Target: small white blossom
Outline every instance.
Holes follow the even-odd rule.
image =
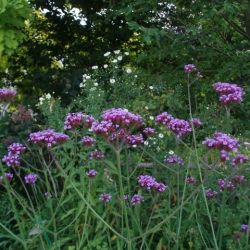
[[[122,56],[118,56],[117,58],[120,62],[123,58]]]
[[[132,70],[129,68],[127,68],[126,71],[128,74],[132,73]]]
[[[51,100],[51,94],[49,93],[45,95],[45,98],[49,100],[50,98]]]
[[[111,61],[114,63],[115,63],[119,62],[115,59]]]
[[[129,52],[125,52],[124,54],[128,56],[129,54]]]
[[[109,66],[106,64],[104,64],[103,67],[106,68]]]
[[[145,106],[145,109],[148,110],[149,109],[148,106]]]
[[[149,117],[150,120],[154,120],[154,117],[152,116]]]
[[[159,136],[159,138],[163,138],[165,136],[161,133],[157,136]]]
[[[174,153],[175,152],[171,150],[167,153],[169,153],[169,155],[173,155]]]
[[[139,75],[134,75],[135,78],[139,77],[137,76]]]
[[[144,145],[148,146],[147,145],[150,143],[148,141],[144,141]]]
[[[106,52],[104,55],[104,57],[106,57],[110,55],[112,53],[110,52]]]
[[[96,87],[92,87],[91,89],[90,87],[90,91],[95,91],[96,89]]]
[[[120,50],[115,50],[114,52],[115,54],[119,54],[120,52]]]
[[[84,85],[82,81],[79,85],[80,88],[83,88],[85,84]]]
[[[86,79],[89,79],[92,78],[88,75],[87,74]]]
[[[112,84],[116,82],[115,79],[111,78],[113,79],[110,79],[110,83]]]
[[[152,86],[150,86],[149,89],[153,90],[155,88]]]
[[[96,83],[95,81],[93,85],[97,87],[98,85],[97,81]]]
[[[92,70],[93,68],[94,70],[99,68],[97,67],[99,66],[94,65],[96,66],[92,66]]]

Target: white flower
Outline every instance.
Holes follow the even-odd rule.
[[[96,83],[95,81],[93,85],[97,87],[98,85],[97,81]]]
[[[123,57],[122,56],[118,56],[117,58],[120,62],[121,61]]]
[[[147,145],[150,143],[148,141],[144,141],[144,145],[148,146]]]
[[[129,68],[127,68],[126,71],[128,74],[132,73],[132,70]]]
[[[169,155],[173,155],[174,153],[175,152],[171,150],[167,153],[169,153]]]
[[[129,52],[125,52],[124,54],[128,56],[129,54]]]
[[[106,57],[110,55],[112,53],[110,52],[106,52],[104,55],[104,57]]]
[[[47,99],[51,99],[51,94],[49,93],[45,95],[46,100]]]
[[[111,61],[114,63],[117,63],[117,60],[115,59]]]
[[[165,136],[161,133],[157,136],[159,136],[159,138],[163,138]]]
[[[104,64],[103,67],[106,68],[109,66],[106,64]]]
[[[110,83],[112,84],[116,82],[115,79],[111,78],[113,79],[110,79]]]
[[[150,86],[149,89],[153,90],[155,88],[152,86]]]
[[[134,75],[135,78],[139,77],[137,76],[139,75]]]
[[[86,85],[85,84],[84,85],[82,81],[79,85],[80,88],[82,88]]]
[[[145,109],[148,110],[149,109],[148,106],[145,106]]]
[[[92,87],[91,89],[90,87],[90,91],[95,91],[96,89],[96,87]]]
[[[92,78],[88,75],[87,74],[86,79],[89,79]]]
[[[160,150],[160,147],[158,145],[156,149],[159,153]]]
[[[120,50],[114,50],[115,55],[116,54],[119,54],[120,52]]]
[[[94,65],[96,66],[92,66],[92,70],[93,68],[94,70],[99,68],[97,67],[99,66]]]
[[[154,117],[152,116],[149,117],[150,120],[154,120]]]

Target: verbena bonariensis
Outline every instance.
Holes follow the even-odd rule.
[[[96,176],[97,175],[97,171],[95,169],[91,169],[87,171],[86,174],[88,177],[92,178]]]
[[[248,156],[243,154],[238,154],[234,156],[231,161],[232,165],[235,166],[245,163],[249,160]]]
[[[112,197],[110,194],[106,193],[102,193],[99,197],[99,201],[100,200],[104,202],[106,202],[106,203],[111,201]]]
[[[184,163],[183,159],[179,156],[175,154],[171,155],[166,156],[166,158],[164,160],[165,163],[170,164],[184,165]]]
[[[218,82],[219,83],[215,83],[213,86],[216,92],[219,93],[219,99],[222,105],[228,105],[232,103],[241,103],[243,100],[244,93],[243,89],[239,86],[235,84]]]
[[[4,88],[0,89],[0,102],[7,102],[7,103],[12,101],[15,97],[17,93],[15,89],[13,88]]]
[[[69,141],[69,136],[65,135],[64,133],[56,132],[52,129],[48,129],[46,130],[40,131],[32,133],[29,136],[29,141],[35,144],[39,144],[47,146],[49,148],[59,143],[62,143],[67,141],[68,139]]]
[[[133,205],[142,204],[140,203],[144,201],[144,197],[140,195],[136,194],[132,196],[131,199],[131,204]]]
[[[134,129],[139,129],[144,125],[143,120],[141,116],[130,112],[126,109],[117,108],[113,108],[103,112],[101,116],[102,120],[99,122],[94,122],[91,129],[96,134],[101,135],[110,143],[118,145],[122,143],[131,145],[135,145],[142,144],[144,140],[142,134],[133,134]]]
[[[88,136],[84,136],[81,140],[80,142],[84,145],[87,146],[91,146],[97,141],[92,137]]]
[[[194,127],[198,127],[202,126],[202,123],[200,119],[198,118],[192,118],[190,122]]]
[[[192,130],[190,123],[188,121],[181,119],[175,118],[171,115],[166,112],[163,112],[156,117],[156,122],[163,125],[168,129],[174,133],[177,137],[177,138],[181,138],[185,136],[191,132]]]
[[[22,154],[25,150],[27,148],[23,145],[19,143],[12,143],[12,144],[8,146],[8,151],[7,155],[4,156],[2,160],[6,165],[10,167],[13,166],[20,166],[21,158],[21,152]]]
[[[31,173],[27,175],[25,175],[24,179],[26,184],[32,184],[32,185],[36,183],[38,176],[35,174]]]
[[[152,189],[156,190],[160,192],[164,192],[166,190],[167,186],[165,184],[157,182],[155,178],[151,176],[147,175],[141,175],[137,177],[138,182],[140,186],[147,189],[147,190],[151,190]]]
[[[215,132],[212,138],[207,138],[201,143],[204,144],[209,148],[211,149],[224,150],[228,152],[230,152],[235,150],[238,148],[239,140],[234,138],[227,134],[220,132]]]
[[[193,64],[187,64],[185,65],[184,66],[184,72],[187,73],[191,73],[197,71],[197,69],[195,65]]]

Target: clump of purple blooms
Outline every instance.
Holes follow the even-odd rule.
[[[230,157],[229,159],[229,152],[225,151],[226,150],[221,150],[220,153],[220,159],[222,162],[229,161]]]
[[[107,202],[111,201],[112,197],[110,194],[106,193],[102,193],[99,197],[99,201],[100,200],[107,203]]]
[[[185,65],[184,66],[184,72],[187,73],[191,73],[197,71],[197,69],[195,65],[193,64],[187,64]]]
[[[170,155],[166,156],[166,158],[164,160],[165,163],[170,164],[184,165],[184,163],[183,159],[179,156],[175,154]]]
[[[160,192],[164,192],[166,190],[167,186],[165,184],[157,182],[155,178],[151,176],[147,175],[140,175],[137,179],[140,186],[147,189],[147,190],[151,190],[152,189],[156,190]]]
[[[13,177],[14,177],[12,173],[8,172],[4,174],[4,176],[5,177],[1,176],[0,177],[0,184],[1,184],[4,178],[4,177],[10,182],[12,181]]]
[[[23,145],[19,143],[12,143],[12,144],[8,146],[8,151],[7,155],[4,156],[2,160],[6,165],[10,167],[13,166],[20,166],[21,158],[21,152],[22,154],[25,150],[27,148]]]
[[[239,141],[231,136],[221,132],[215,132],[212,138],[206,138],[202,143],[206,145],[207,147],[211,149],[224,150],[228,152],[230,152],[236,150],[238,146]]]
[[[142,204],[140,203],[144,201],[144,197],[140,195],[136,194],[132,196],[131,200],[131,204],[133,205]]]
[[[241,231],[245,233],[248,231],[248,225],[246,224],[242,224],[241,227]]]
[[[211,199],[215,197],[218,193],[215,191],[214,191],[210,188],[206,190],[205,193],[207,198]]]
[[[231,180],[234,185],[240,184],[241,183],[245,181],[245,176],[236,175],[232,177]]]
[[[102,151],[95,149],[97,150],[92,151],[90,154],[90,159],[100,160],[104,158],[104,153]]]
[[[80,142],[84,145],[87,146],[91,146],[97,141],[92,137],[88,136],[84,136],[81,140]]]
[[[35,174],[31,173],[29,174],[24,177],[26,185],[27,184],[32,184],[32,185],[36,183],[38,176]]]
[[[156,122],[163,125],[168,129],[172,131],[178,138],[181,138],[185,136],[192,131],[190,124],[188,121],[181,119],[174,118],[174,117],[166,112],[163,112],[156,117]]]
[[[76,113],[68,113],[65,119],[64,126],[64,128],[65,130],[74,129],[78,127],[83,124],[84,114],[82,112],[78,112]]]
[[[192,176],[188,176],[186,179],[186,183],[191,185],[192,184],[196,183],[196,178]]]
[[[235,155],[232,159],[231,162],[234,167],[238,165],[246,163],[249,159],[248,156],[247,156],[243,154],[239,154]]]
[[[69,137],[63,133],[57,132],[56,132],[52,129],[47,129],[49,130],[45,130],[32,133],[29,136],[29,141],[30,141],[35,144],[40,144],[45,145],[49,148],[59,143],[62,143],[70,139],[69,138]]]
[[[198,127],[202,126],[202,123],[200,119],[198,118],[192,118],[190,122],[194,127]]]
[[[144,143],[144,139],[142,134],[137,134],[139,135],[128,135],[126,139],[126,143],[130,145],[140,145]]]
[[[226,191],[232,192],[235,188],[235,186],[233,182],[225,179],[219,179],[217,183],[218,183],[220,190],[221,191],[228,190]]]
[[[242,88],[239,86],[235,84],[218,82],[219,83],[215,83],[213,86],[216,92],[219,93],[219,99],[222,105],[228,105],[232,103],[241,103],[243,99],[244,94],[245,94]]]
[[[15,97],[17,93],[15,89],[13,88],[1,88],[0,91],[0,102],[4,102],[8,103],[12,101]]]
[[[143,133],[148,137],[150,137],[154,135],[155,133],[155,129],[150,127],[146,127],[145,129],[144,127]]]
[[[97,175],[97,171],[95,169],[91,169],[87,171],[86,174],[88,177],[92,178],[96,176]]]

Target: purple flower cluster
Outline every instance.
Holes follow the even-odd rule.
[[[136,194],[132,196],[131,200],[131,204],[134,205],[140,204],[140,203],[144,201],[144,197],[140,195]]]
[[[224,150],[228,152],[230,152],[237,149],[237,148],[239,141],[236,139],[228,135],[221,132],[216,132],[215,134],[214,132],[213,138],[206,138],[202,143],[206,145],[207,145],[207,147],[211,149]]]
[[[97,150],[92,151],[90,154],[90,159],[100,160],[104,158],[104,153],[102,151],[95,149]]]
[[[229,152],[225,151],[226,150],[221,150],[220,153],[220,158],[221,162],[224,162],[229,160],[230,159],[229,156]]]
[[[156,117],[156,121],[159,125],[160,124],[167,126],[172,119],[174,119],[174,117],[170,114],[166,113],[168,112],[164,112],[160,114]]]
[[[32,184],[32,185],[36,183],[38,176],[35,174],[31,173],[29,174],[24,177],[26,185],[27,184]]]
[[[184,162],[182,158],[175,154],[167,156],[164,160],[165,163],[169,164],[173,164],[184,165]]]
[[[233,182],[225,179],[219,179],[217,183],[218,183],[220,190],[221,191],[228,190],[226,191],[232,192],[235,188],[235,186]]]
[[[207,198],[211,199],[215,197],[218,193],[215,191],[214,191],[210,188],[206,190],[205,193]]]
[[[86,173],[87,176],[91,178],[95,177],[97,175],[97,171],[94,169],[90,169],[92,170],[88,170]]]
[[[242,224],[241,227],[241,231],[245,233],[248,231],[248,225],[246,224]]]
[[[245,181],[245,176],[242,176],[236,175],[232,177],[231,180],[234,185],[237,185]]]
[[[4,176],[5,177],[1,176],[0,177],[0,184],[3,182],[4,177],[9,181],[10,182],[11,182],[13,178],[13,174],[9,172],[5,173]]]
[[[118,108],[113,108],[108,110],[107,110],[102,113],[102,120],[111,122],[114,125],[118,125],[124,127],[141,127],[143,124],[143,120],[141,116],[130,112],[126,109]]]
[[[194,127],[198,127],[202,126],[202,123],[200,119],[198,118],[192,118],[190,122]]]
[[[188,184],[192,184],[196,183],[196,178],[192,176],[188,176],[186,179],[186,183]]]
[[[165,126],[170,130],[179,138],[183,137],[192,131],[190,124],[188,121],[181,119],[174,118],[174,117],[166,112],[163,112],[156,117],[156,122]]]
[[[2,161],[6,163],[6,165],[10,167],[13,166],[20,166],[21,158],[21,152],[22,154],[25,150],[27,148],[23,145],[19,143],[12,143],[12,144],[8,146],[8,154],[3,157]]]
[[[81,139],[81,143],[86,146],[92,146],[95,142],[96,141],[93,137],[87,136],[86,136]]]
[[[0,89],[0,102],[11,102],[13,100],[17,93],[15,89],[11,88],[4,88]]]
[[[104,193],[99,196],[99,200],[100,200],[107,203],[107,202],[111,201],[112,197],[111,195],[107,193]]]
[[[247,156],[243,154],[238,154],[234,156],[231,161],[232,165],[235,166],[245,163],[249,160],[248,156]]]
[[[126,139],[126,143],[130,145],[140,145],[144,143],[144,139],[142,134],[137,134],[139,135],[128,135]]]
[[[156,190],[160,192],[164,192],[166,190],[167,186],[165,184],[157,182],[155,178],[151,176],[147,175],[142,175],[137,178],[138,180],[138,182],[140,186],[147,189],[147,190],[151,190],[152,189]]]
[[[136,145],[141,144],[144,142],[142,134],[135,135],[131,134],[131,130],[135,128],[139,128],[144,125],[141,116],[132,113],[125,109],[118,108],[114,108],[104,111],[101,116],[102,120],[99,122],[94,122],[91,129],[95,134],[102,135],[108,142],[113,143],[118,143],[123,142],[130,145]]]
[[[146,127],[145,129],[144,127],[143,133],[148,137],[150,137],[154,135],[155,133],[155,129],[150,127]]]
[[[213,86],[216,92],[220,95],[219,99],[222,105],[228,105],[232,103],[241,103],[243,99],[244,94],[245,94],[242,88],[235,84],[218,82],[219,83],[215,83]]]
[[[30,141],[35,144],[43,144],[50,148],[54,145],[59,144],[57,143],[62,143],[68,140],[69,138],[68,136],[62,133],[58,132],[56,132],[52,129],[47,129],[49,130],[45,130],[32,133],[29,136],[29,141]]]
[[[78,127],[83,124],[84,114],[82,112],[78,112],[76,113],[68,113],[65,119],[64,126],[64,128],[65,130],[74,129]]]
[[[197,69],[195,65],[193,64],[186,64],[188,65],[184,65],[184,72],[187,73],[191,73],[196,71]]]

